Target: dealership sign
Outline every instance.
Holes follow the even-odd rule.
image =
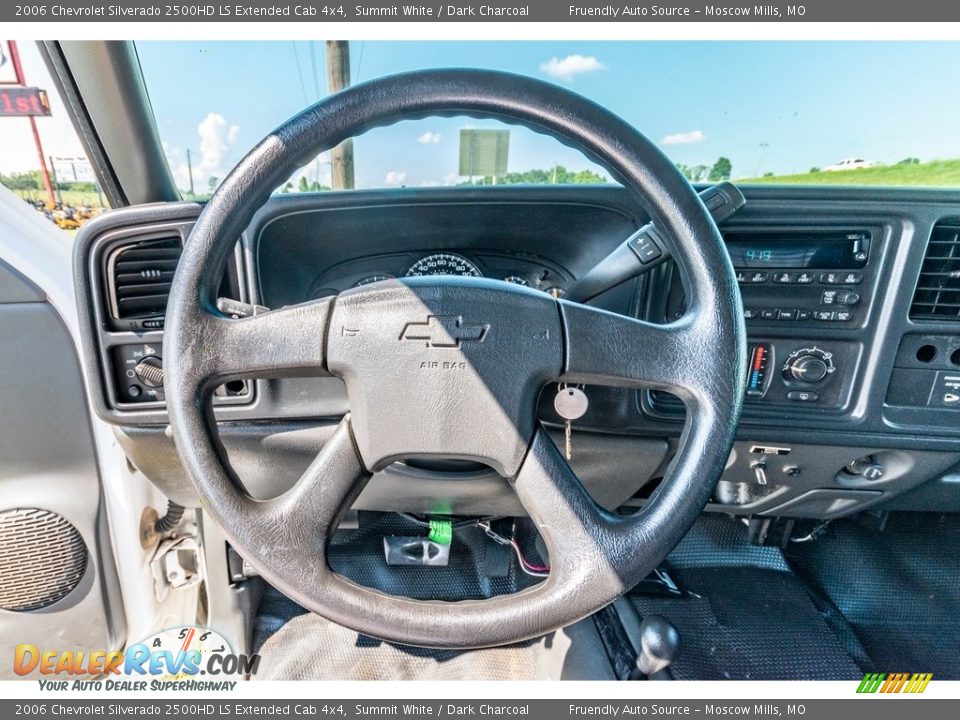
[[[36,87],[0,86],[0,116],[47,116],[51,114],[47,92]]]
[[[9,41],[5,40],[0,40],[0,85],[15,84],[19,84],[19,81],[10,46]]]

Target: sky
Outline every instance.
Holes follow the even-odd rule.
[[[351,42],[350,45],[353,83],[409,69],[436,67],[480,67],[513,71],[557,83],[607,106],[654,140],[676,163],[711,165],[721,155],[732,159],[734,178],[803,172],[854,156],[888,164],[912,156],[923,160],[960,157],[960,96],[943,83],[960,72],[960,42],[656,42]],[[302,108],[327,94],[324,43],[296,42],[138,42],[137,47],[165,151],[179,186],[188,187],[186,153],[190,149],[196,191],[206,190],[210,177],[219,178],[269,131]],[[497,127],[495,123],[462,118],[419,120],[373,131],[355,141],[357,187],[442,185],[456,183],[459,131],[463,127]],[[513,172],[562,164],[571,169],[594,168],[588,160],[554,140],[511,127],[509,170]],[[26,120],[0,118],[0,171],[34,168],[36,161]],[[81,153],[71,134],[58,99],[53,99],[54,117],[37,119],[47,154]],[[53,90],[34,48],[21,45],[27,81]],[[322,157],[300,172],[328,184],[329,165]]]

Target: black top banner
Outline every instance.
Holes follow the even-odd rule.
[[[717,2],[593,2],[557,0],[493,0],[489,2],[475,2],[471,0],[394,2],[319,2],[315,0],[251,0],[247,1],[209,0],[173,2],[154,2],[146,0],[26,0],[0,5],[0,22],[299,22],[310,21],[326,23],[355,22],[599,22],[629,23],[648,22],[943,22],[960,21],[960,3],[928,0],[809,0],[799,3],[754,4],[724,0]]]

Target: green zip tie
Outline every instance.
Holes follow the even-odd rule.
[[[428,538],[435,543],[442,545],[451,545],[453,534],[453,525],[452,521],[446,520],[429,520],[429,533]]]

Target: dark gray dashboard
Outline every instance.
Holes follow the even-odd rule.
[[[741,286],[751,344],[765,346],[769,365],[761,393],[748,396],[738,442],[711,508],[739,514],[830,518],[885,501],[918,505],[960,501],[960,487],[948,471],[960,460],[960,407],[947,402],[960,369],[960,318],[941,313],[918,320],[915,290],[930,271],[925,253],[960,214],[960,193],[941,191],[745,187],[748,204],[721,230],[774,243],[801,235],[867,237],[867,252],[855,271],[827,267],[809,271],[752,268]],[[649,218],[617,187],[524,187],[510,186],[277,196],[258,212],[225,273],[223,292],[274,308],[337,292],[372,277],[403,275],[422,258],[438,253],[456,253],[488,277],[522,279],[538,289],[560,293]],[[175,231],[184,241],[200,206],[179,203],[120,210],[89,224],[77,238],[76,271],[90,388],[100,415],[117,426],[121,441],[134,462],[172,495],[191,501],[165,428],[162,395],[132,398],[123,391],[124,351],[162,342],[162,329],[135,318],[122,328],[109,316],[110,282],[103,259],[120,244]],[[297,477],[338,417],[349,409],[338,379],[266,379],[221,392],[215,409],[223,442],[240,476],[253,494],[272,495]],[[591,386],[589,412],[576,426],[574,466],[589,488],[605,505],[642,504],[666,468],[684,419],[681,407],[667,396]],[[361,507],[429,512],[437,496],[446,496],[450,511],[465,513],[514,512],[517,508],[501,478],[477,468],[468,473],[401,466],[379,476],[359,500]],[[683,289],[669,262],[596,298],[593,302],[614,311],[665,321],[682,301]],[[829,355],[832,370],[812,385],[791,374],[790,359],[812,349]],[[539,409],[542,421],[559,426],[546,393]],[[881,477],[867,478],[861,468],[881,465]]]

